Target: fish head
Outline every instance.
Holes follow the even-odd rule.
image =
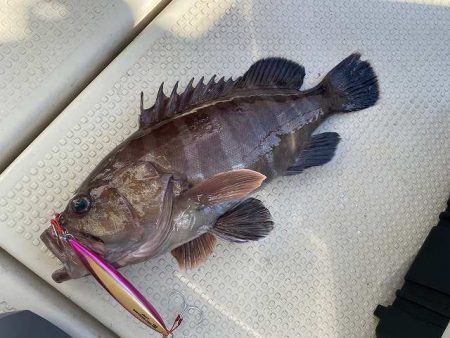
[[[121,266],[122,257],[126,256],[144,243],[154,238],[160,240],[159,232],[164,231],[164,227],[151,226],[156,224],[163,207],[162,203],[167,187],[168,180],[157,172],[149,163],[141,163],[136,165],[126,165],[112,172],[108,170],[108,176],[103,172],[93,175],[86,180],[67,204],[59,219],[61,226],[84,245],[101,256],[115,267]],[[54,272],[52,276],[55,281],[60,282],[73,278],[79,278],[89,273],[68,245],[55,236],[53,228],[50,227],[42,233],[41,238],[46,245],[59,260],[63,263],[64,267]]]

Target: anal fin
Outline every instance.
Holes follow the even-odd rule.
[[[305,149],[301,152],[294,164],[287,169],[286,175],[295,175],[300,173],[304,170],[311,167],[318,166],[322,165],[330,161],[334,157],[335,151],[340,140],[339,134],[334,132],[326,132],[324,133],[318,134],[311,137],[310,145]]]
[[[177,261],[180,268],[193,268],[199,265],[205,261],[213,251],[215,247],[216,243],[216,237],[212,234],[206,233],[191,241],[184,244],[172,250],[171,253]]]

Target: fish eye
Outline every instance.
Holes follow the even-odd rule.
[[[78,196],[72,200],[71,205],[73,211],[80,214],[80,213],[84,213],[88,211],[90,209],[91,205],[91,200],[89,196]]]

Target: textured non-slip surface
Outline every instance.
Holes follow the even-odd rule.
[[[236,245],[222,242],[204,267],[181,273],[169,255],[121,270],[164,312],[167,307],[165,300],[172,289],[178,290],[193,304],[204,310],[205,322],[194,328],[187,322],[180,330],[179,336],[198,337],[372,337],[377,322],[372,313],[377,303],[390,303],[409,264],[444,205],[450,191],[450,98],[448,79],[450,75],[448,26],[450,11],[445,2],[343,1],[192,1],[178,0],[171,3],[39,137],[0,178],[0,242],[3,247],[122,337],[145,337],[149,332],[126,313],[90,277],[55,286],[49,275],[58,265],[39,240],[39,235],[55,211],[60,210],[83,179],[108,152],[136,129],[139,109],[139,91],[144,90],[147,105],[151,105],[161,80],[169,88],[179,79],[184,86],[192,76],[239,75],[256,59],[270,55],[284,56],[302,63],[306,69],[305,87],[315,85],[324,74],[351,52],[358,50],[371,61],[379,77],[382,96],[377,106],[364,111],[333,117],[319,129],[339,132],[342,137],[335,159],[324,167],[311,169],[301,175],[278,179],[258,194],[273,213],[277,227],[267,239],[252,244]]]
[[[0,135],[0,172],[16,156],[18,151],[29,143],[33,136],[45,127],[81,87],[133,32],[136,27],[163,1],[159,0],[113,0],[109,1],[89,0],[24,0],[18,1],[0,0]]]
[[[0,313],[7,312],[25,310],[29,310],[48,320],[63,330],[72,337],[114,337],[113,333],[107,329],[97,321],[77,306],[68,300],[50,285],[37,276],[9,255],[0,249],[0,279],[1,283],[0,294]]]

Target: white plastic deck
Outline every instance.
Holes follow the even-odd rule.
[[[8,1],[0,1],[0,173],[7,164],[19,155],[19,151],[24,147],[60,112],[82,87],[136,32],[142,25],[146,25],[166,1],[162,0],[62,1],[44,1],[40,0]],[[107,337],[113,334],[65,298],[65,297],[31,273],[19,263],[7,256],[0,249],[0,305],[0,311],[30,309],[59,325],[74,337],[85,337],[96,336]]]
[[[28,310],[32,311],[53,323],[59,327],[72,337],[114,337],[113,333],[107,329],[91,316],[70,301],[51,286],[33,273],[2,250],[0,248],[0,278],[1,282],[0,295],[0,313],[13,311]]]
[[[180,328],[179,337],[373,337],[377,320],[372,314],[377,304],[389,304],[415,254],[445,205],[450,189],[450,97],[448,82],[450,76],[448,23],[450,19],[448,2],[347,1],[241,1],[211,0],[197,1],[175,0],[94,80],[0,177],[0,245],[121,337],[145,337],[153,335],[123,310],[90,277],[57,285],[52,282],[50,274],[58,265],[38,239],[55,211],[61,210],[79,184],[108,152],[136,129],[139,109],[139,91],[144,90],[147,105],[151,105],[162,80],[168,89],[179,79],[184,86],[192,76],[240,75],[258,58],[271,55],[288,57],[303,64],[307,73],[304,87],[315,85],[325,73],[353,51],[358,50],[371,61],[379,77],[382,96],[377,106],[361,112],[333,117],[319,129],[339,132],[343,136],[334,161],[320,168],[311,169],[299,176],[280,178],[259,194],[273,213],[277,227],[268,238],[257,243],[241,245],[222,243],[202,268],[181,273],[169,255],[121,270],[160,310],[166,309],[165,298],[173,288],[182,292],[189,301],[205,312],[204,324],[194,328],[187,324]]]
[[[114,53],[131,37],[140,24],[147,24],[153,13],[165,0],[115,0],[103,1],[81,0],[59,0],[55,1],[35,0],[26,0],[16,1],[0,0],[0,166],[0,171],[17,156],[17,152],[30,143],[33,139],[67,104],[104,63],[112,58]]]

